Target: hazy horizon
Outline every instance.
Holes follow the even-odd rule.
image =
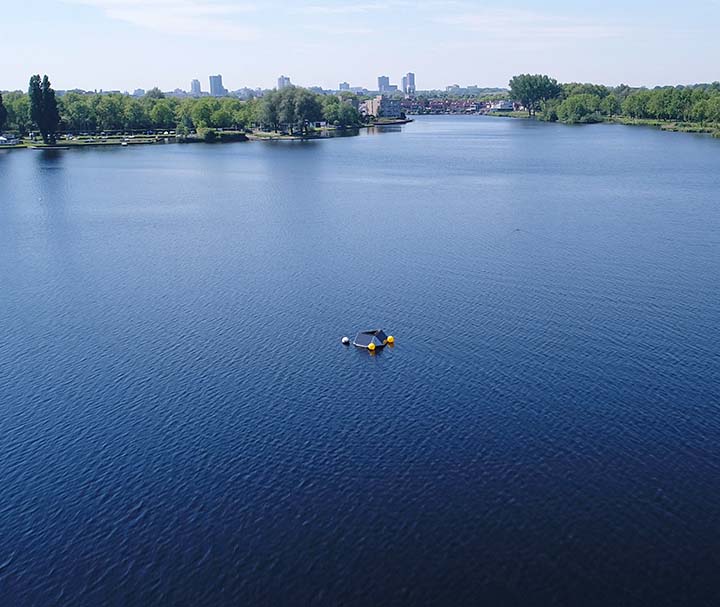
[[[55,89],[128,90],[157,86],[164,90],[189,89],[191,80],[197,78],[206,92],[209,74],[222,74],[225,87],[231,90],[247,87],[274,88],[278,75],[289,75],[294,84],[335,89],[340,82],[375,90],[378,75],[387,75],[397,85],[405,72],[415,72],[418,90],[443,89],[450,84],[506,87],[514,73],[546,73],[562,82],[581,81],[612,85],[653,86],[712,82],[720,79],[714,59],[720,52],[720,42],[715,34],[720,13],[718,0],[692,0],[679,12],[668,4],[641,0],[630,7],[614,0],[598,6],[573,4],[565,0],[550,0],[538,9],[528,2],[509,1],[501,6],[469,1],[411,3],[404,0],[302,2],[289,8],[274,0],[262,4],[222,0],[29,0],[21,7],[8,6],[4,14],[4,46],[14,54],[0,57],[0,90],[25,90],[31,73],[49,74]],[[33,30],[28,32],[28,15],[32,15]]]

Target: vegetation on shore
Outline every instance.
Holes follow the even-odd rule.
[[[513,99],[520,102],[526,110],[529,116],[535,115],[542,105],[549,100],[559,97],[562,93],[562,87],[558,84],[556,80],[544,75],[521,74],[512,78],[509,84]]]
[[[334,96],[320,95],[299,87],[292,87],[267,93],[262,98],[243,101],[236,98],[180,98],[167,97],[158,89],[154,89],[139,98],[121,94],[85,94],[70,92],[57,99],[47,77],[32,76],[27,94],[20,92],[7,93],[4,100],[0,96],[0,126],[23,137],[34,131],[39,132],[46,145],[56,143],[58,133],[70,133],[76,135],[124,133],[149,134],[172,132],[181,140],[196,132],[199,139],[207,141],[227,140],[226,132],[272,131],[281,136],[309,136],[317,123],[324,122],[331,128],[356,128],[373,120],[360,115],[358,97],[349,92]]]
[[[8,114],[7,110],[4,105],[2,94],[0,92],[0,133],[2,133],[4,127],[7,120],[7,116]]]
[[[56,145],[59,133],[65,133],[63,145],[87,144],[91,145],[120,144],[112,135],[124,134],[127,143],[153,143],[163,136],[172,136],[181,141],[224,141],[237,140],[250,134],[259,139],[305,138],[314,135],[318,123],[326,124],[325,128],[347,129],[384,122],[359,114],[359,96],[346,92],[336,95],[322,95],[296,86],[269,92],[261,97],[245,101],[230,97],[177,98],[167,97],[158,88],[148,91],[142,98],[119,94],[86,94],[71,92],[57,98],[47,76],[33,75],[27,93],[11,92],[0,96],[0,133],[6,130],[22,137],[38,131],[45,145]],[[666,130],[712,134],[720,138],[720,83],[648,89],[622,85],[615,87],[585,83],[560,84],[548,75],[521,74],[511,79],[509,98],[519,103],[523,110],[493,112],[496,116],[528,117],[571,124],[606,122],[659,127]]]
[[[510,80],[510,96],[523,104],[528,115],[547,121],[558,121],[569,124],[585,124],[603,122],[613,122],[625,124],[639,124],[659,127],[667,130],[702,133],[711,133],[720,137],[720,83],[701,85],[656,88],[651,90],[626,86],[608,87],[603,85],[572,83],[559,85],[554,79],[539,75],[519,75]]]

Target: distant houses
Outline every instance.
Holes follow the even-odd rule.
[[[501,112],[508,112],[520,109],[520,105],[510,100],[497,100],[485,101],[469,98],[461,98],[442,96],[428,98],[424,97],[408,98],[401,100],[402,111],[406,114],[485,114]]]
[[[401,100],[396,98],[390,97],[383,95],[379,95],[360,104],[360,113],[367,116],[372,116],[376,118],[401,118],[403,110]]]
[[[507,100],[501,100],[491,103],[488,109],[492,112],[503,112],[512,111],[515,109],[515,105],[513,101]]]

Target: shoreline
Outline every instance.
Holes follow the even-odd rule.
[[[298,141],[324,140],[348,136],[357,136],[353,132],[371,128],[403,125],[412,123],[414,119],[398,119],[360,125],[343,129],[335,127],[326,127],[315,133],[308,135],[285,135],[275,132],[254,131],[249,133],[242,133],[234,131],[222,131],[217,133],[218,137],[216,141],[205,141],[202,137],[194,136],[181,139],[174,135],[160,135],[129,139],[125,136],[110,136],[103,140],[66,140],[60,139],[54,146],[31,140],[21,140],[21,143],[14,145],[0,145],[0,151],[25,149],[44,150],[65,150],[81,148],[118,147],[129,147],[143,145],[196,144],[205,143],[210,144],[243,142]]]
[[[612,124],[626,126],[641,126],[648,127],[667,132],[698,134],[705,135],[709,135],[714,138],[720,138],[720,124],[707,124],[669,120],[645,119],[640,119],[621,116],[605,116],[602,120],[592,123],[568,123],[560,121],[546,121],[569,126],[584,126],[594,124]],[[485,115],[497,118],[506,118],[526,120],[534,120],[540,122],[546,122],[538,119],[536,116],[531,117],[525,112],[499,112]]]

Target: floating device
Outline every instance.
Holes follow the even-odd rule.
[[[348,345],[350,344],[350,340],[349,337],[345,337],[347,336],[341,338],[343,339],[341,340],[343,345]]]
[[[377,348],[381,348],[390,343],[388,337],[382,329],[362,331],[357,334],[353,342],[354,346],[367,349],[373,351]]]

